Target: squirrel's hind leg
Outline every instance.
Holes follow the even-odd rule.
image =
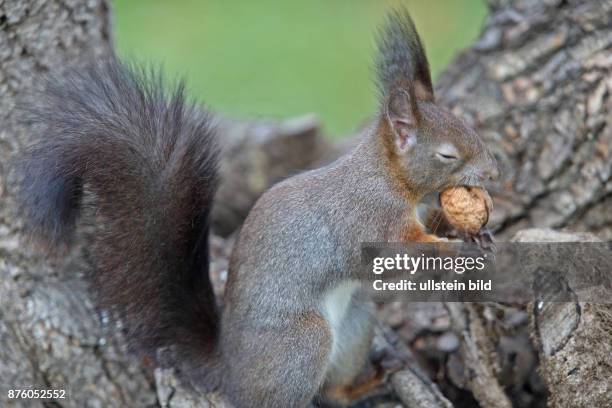
[[[369,360],[375,321],[373,314],[373,302],[362,293],[356,293],[353,298],[339,328],[333,331],[336,335],[332,354],[326,377],[325,384],[318,398],[321,402],[321,406],[336,407],[343,407],[369,396],[384,383],[384,373],[373,366]]]
[[[308,407],[323,383],[331,349],[331,332],[326,320],[317,312],[313,311],[302,314],[292,322],[285,322],[272,328],[250,327],[240,330],[239,334],[234,332],[232,339],[228,339],[227,350],[223,357],[227,371],[224,381],[224,392],[237,408],[255,407],[259,408],[298,407]]]

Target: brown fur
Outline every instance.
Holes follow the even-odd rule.
[[[435,235],[427,233],[422,225],[415,219],[413,214],[410,214],[408,220],[407,224],[405,228],[401,237],[400,242],[418,242],[422,243],[433,242],[440,242],[444,240]]]
[[[327,390],[325,395],[327,399],[334,401],[343,405],[347,405],[371,395],[375,391],[385,384],[386,376],[384,370],[380,368],[369,378],[364,381],[353,384],[349,384],[335,387]]]

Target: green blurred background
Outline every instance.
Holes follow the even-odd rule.
[[[140,61],[161,63],[169,77],[186,77],[191,95],[218,111],[241,117],[289,117],[311,112],[318,114],[329,133],[340,136],[356,129],[376,108],[375,88],[372,82],[372,64],[376,27],[383,20],[384,12],[400,1],[395,0],[137,0],[115,0],[114,5],[117,43],[120,55]],[[447,65],[455,54],[475,39],[486,16],[486,8],[482,0],[407,0],[400,2],[409,8],[425,44],[434,77]]]

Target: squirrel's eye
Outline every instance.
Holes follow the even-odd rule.
[[[452,160],[457,160],[458,158],[457,156],[446,154],[438,152],[437,155],[440,159],[449,161]]]
[[[458,151],[454,145],[446,143],[440,146],[439,146],[436,152],[436,157],[440,160],[444,162],[449,162],[457,160],[460,158]]]

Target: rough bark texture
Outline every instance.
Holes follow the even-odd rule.
[[[612,126],[609,121],[612,103],[612,0],[589,1],[567,0],[491,0],[491,14],[480,38],[475,45],[457,58],[437,83],[437,93],[440,101],[473,124],[494,149],[502,165],[504,180],[492,190],[496,207],[490,222],[508,239],[517,229],[533,226],[548,227],[567,227],[596,233],[605,238],[612,238]]]
[[[612,238],[612,126],[609,121],[612,103],[612,1],[586,1],[490,0],[491,12],[481,36],[474,46],[459,56],[438,81],[437,90],[440,101],[471,123],[493,148],[502,168],[503,180],[489,189],[496,205],[490,223],[501,238],[508,238],[517,230],[528,227],[563,227],[596,233],[602,238]],[[612,340],[609,332],[594,329],[591,333],[581,321],[601,321],[603,312],[599,306],[587,305],[581,309],[592,311],[587,317],[571,310],[582,310],[571,305],[553,307],[555,315],[539,322],[548,327],[572,327],[561,336],[570,343],[562,357],[553,357],[543,349],[554,341],[555,332],[540,333],[540,354],[543,361],[541,372],[550,390],[550,401],[553,406],[607,406],[611,399],[609,381],[611,372],[608,360],[593,368],[589,361],[604,350]],[[477,330],[468,326],[467,336],[462,346],[463,363],[471,370],[483,369],[495,375],[495,357],[490,362],[491,340],[487,338],[483,345]],[[452,325],[462,327],[463,316],[473,314],[470,306],[456,306]],[[489,395],[482,395],[476,379],[469,387],[482,405],[489,406]],[[488,358],[470,361],[470,344],[476,353]],[[575,368],[583,362],[590,368],[568,370],[561,360]],[[485,319],[477,316],[470,324],[482,327]],[[488,392],[499,389],[494,378],[493,383]]]
[[[401,402],[408,408],[453,408],[453,404],[444,396],[437,386],[423,371],[411,351],[390,327],[385,324],[377,327],[374,338],[372,348],[372,354],[378,354],[381,350],[392,351],[395,357],[399,359],[402,363],[400,369],[392,374],[390,380],[393,391]],[[378,408],[384,408],[383,404]]]
[[[498,359],[495,350],[494,338],[486,331],[482,305],[470,303],[445,303],[453,324],[453,328],[460,336],[461,341],[460,354],[468,373],[465,374],[467,388],[471,390],[478,402],[485,407],[511,408],[511,403],[497,379],[500,371]]]
[[[549,407],[598,407],[609,406],[612,402],[612,322],[612,304],[597,304],[574,301],[566,303],[548,302],[539,302],[529,306],[533,338],[540,355],[541,362],[539,370],[547,384],[550,394]],[[598,241],[596,236],[587,234],[563,233],[542,229],[521,230],[512,240],[516,242],[585,242]]]

